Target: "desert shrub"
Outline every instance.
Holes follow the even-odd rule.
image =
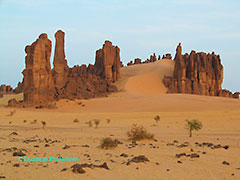
[[[109,124],[111,121],[111,119],[106,119],[106,122]]]
[[[186,122],[185,128],[189,133],[189,137],[192,137],[192,132],[193,130],[200,131],[198,130],[202,129],[202,123],[198,120],[195,119],[191,120],[187,120],[189,119],[186,120],[187,124]]]
[[[154,118],[154,119],[156,122],[157,124],[160,120],[160,116],[158,115],[157,114]]]
[[[141,125],[141,126],[136,125],[138,124],[133,124],[131,130],[127,132],[127,137],[128,135],[129,140],[136,140],[134,141],[139,140],[148,139],[152,139],[154,138],[154,134],[148,133],[146,129]]]
[[[98,128],[99,123],[100,125],[100,120],[96,119],[93,120],[93,121],[95,125],[95,128]]]
[[[85,123],[88,124],[89,128],[93,127],[92,126],[92,121],[91,120]]]
[[[76,117],[73,121],[74,123],[78,123],[79,121]]]
[[[41,121],[42,125],[43,130],[44,129],[46,125],[46,122],[45,121]]]
[[[99,147],[103,149],[109,149],[114,148],[118,146],[118,142],[119,142],[117,139],[113,140],[112,138],[108,137],[107,138],[103,138],[101,141],[101,143]]]

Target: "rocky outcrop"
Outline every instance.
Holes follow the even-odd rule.
[[[162,59],[170,59],[171,61],[172,57],[170,53],[165,54],[167,55],[163,55]]]
[[[15,94],[22,93],[23,89],[23,83],[22,82],[18,82],[17,86],[13,91]]]
[[[182,49],[181,44],[179,44],[176,51],[177,51],[174,59],[175,63],[174,74],[173,72],[173,77],[165,77],[163,81],[166,87],[168,87],[168,93],[179,93],[198,94],[203,95],[218,96],[222,93],[227,94],[221,91],[221,86],[223,79],[223,67],[221,63],[220,56],[213,53],[211,54],[207,54],[202,52],[197,54],[195,51],[192,51],[189,56],[188,54],[182,55]]]
[[[233,94],[233,98],[240,99],[240,92],[236,92]]]
[[[120,50],[117,46],[113,46],[111,41],[105,41],[105,43],[102,48],[96,51],[96,57],[94,66],[95,72],[96,75],[102,77],[100,78],[105,79],[109,82],[113,82],[117,81],[120,77]]]
[[[23,77],[24,75],[23,81],[24,103],[29,105],[36,104],[44,104],[50,102],[54,100],[54,92],[55,94],[54,86],[51,69],[50,63],[51,49],[51,41],[48,39],[47,34],[41,34],[37,40],[33,43],[30,45],[26,46],[25,51],[27,55],[26,54],[25,61],[25,68],[23,72]]]
[[[112,46],[111,41],[106,41],[102,49],[98,50],[96,54],[96,60],[95,65],[90,65],[88,66],[84,65],[71,67],[68,67],[64,49],[64,39],[65,33],[60,30],[55,33],[56,40],[53,67],[52,71],[50,65],[51,45],[51,41],[48,39],[46,34],[41,34],[37,40],[32,45],[25,48],[27,54],[25,62],[27,66],[23,72],[24,77],[23,82],[24,102],[24,106],[33,105],[37,107],[46,107],[51,102],[55,100],[66,99],[85,99],[103,96],[107,96],[108,93],[117,91],[117,88],[112,83],[119,79],[120,75],[120,55],[119,57],[120,49],[116,46]],[[8,105],[14,106],[15,100]]]
[[[58,89],[62,88],[66,84],[68,76],[69,70],[69,68],[67,64],[67,60],[65,58],[64,42],[64,38],[65,34],[63,31],[60,30],[55,33],[55,41],[56,39],[55,48],[54,58],[53,65],[54,63],[53,74],[53,78],[55,86]]]
[[[134,64],[141,64],[141,59],[140,58],[136,58],[135,57]]]
[[[69,68],[65,59],[64,46],[64,34],[62,31],[58,31],[55,36],[56,37],[56,41],[61,43],[56,43],[54,59],[53,77],[56,91],[55,96],[56,100],[63,99],[88,99],[90,98],[107,96],[108,93],[117,91],[117,88],[112,83],[116,81],[120,76],[120,66],[121,64],[119,55],[120,51],[117,46],[112,46],[112,43],[110,41],[106,41],[102,48],[96,52],[96,60],[95,65],[87,65],[76,66]]]

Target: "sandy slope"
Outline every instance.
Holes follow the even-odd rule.
[[[160,79],[165,75],[171,75],[173,70],[173,62],[165,60],[152,64],[137,65],[121,68],[122,75],[118,85],[122,92],[111,95],[107,98],[101,98],[71,101],[62,100],[57,103],[57,109],[50,110],[24,109],[17,109],[0,107],[0,175],[12,180],[39,179],[164,179],[190,179],[240,179],[240,155],[240,100],[234,99],[178,94],[163,94],[167,91]],[[78,163],[90,163],[99,164],[106,162],[111,170],[86,168],[86,174],[75,174],[71,172],[71,166],[75,162],[19,162],[17,158],[12,156],[12,152],[2,151],[3,149],[12,147],[25,148],[29,157],[47,157],[51,156],[78,157]],[[133,123],[145,126],[149,132],[154,133],[156,141],[140,141],[136,147],[129,148],[131,143],[127,138],[126,133]],[[193,137],[189,138],[184,127],[186,118],[199,119],[203,124],[203,130],[195,132]],[[111,136],[118,139],[124,143],[111,150],[103,150],[98,148],[102,138]],[[210,142],[215,144],[230,145],[229,149],[213,149],[206,147],[197,147],[194,142]],[[145,155],[151,162],[126,165],[127,160],[138,155]],[[175,157],[175,153],[192,153],[191,149],[201,157],[194,159],[184,157],[179,159]],[[89,127],[86,122],[95,119],[100,119],[99,128]],[[184,142],[189,142],[190,146],[181,148],[175,146]],[[35,142],[23,143],[23,140],[32,139],[36,135],[35,139],[40,139]],[[44,138],[61,141],[56,143],[45,142]],[[153,118],[158,115],[162,118],[157,125]],[[41,121],[47,121],[46,129],[41,129]],[[68,149],[62,149],[66,144],[75,146]],[[129,157],[120,157],[121,153],[127,153]],[[8,97],[4,97],[0,103],[7,102]],[[167,145],[175,140],[179,141],[174,145]],[[12,116],[8,116],[12,110],[17,112]],[[222,161],[228,161],[230,165],[223,165]],[[19,135],[8,135],[14,131]],[[17,162],[21,167],[13,167]],[[111,123],[107,123],[106,119],[111,119]],[[90,147],[81,147],[87,143]],[[64,168],[68,168],[65,172],[60,172]],[[37,119],[37,124],[30,123]],[[77,118],[78,124],[72,121]],[[49,143],[49,147],[44,146]]]

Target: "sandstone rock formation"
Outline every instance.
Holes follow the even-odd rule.
[[[112,83],[116,81],[120,76],[120,66],[121,64],[119,55],[120,51],[118,47],[112,45],[111,41],[106,41],[102,48],[96,52],[96,60],[95,65],[87,65],[76,66],[69,68],[65,59],[64,46],[64,34],[62,31],[58,31],[55,35],[56,41],[54,60],[53,77],[56,91],[55,96],[57,100],[65,98],[66,99],[76,99],[74,98],[83,99],[87,99],[96,97],[107,96],[108,93],[117,91],[117,88]]]
[[[6,85],[4,84],[0,86],[0,93],[3,94],[12,94],[13,93],[13,89],[10,85]]]
[[[31,45],[26,46],[25,51],[27,55],[26,54],[25,61],[25,69],[23,72],[23,77],[24,75],[23,81],[24,103],[29,104],[44,104],[50,102],[54,100],[54,92],[55,94],[54,86],[51,69],[50,63],[51,47],[51,41],[48,39],[47,34],[41,34],[37,40]]]
[[[172,57],[170,53],[165,54],[167,55],[163,55],[162,59],[170,59],[171,61]]]
[[[69,70],[69,68],[67,64],[67,60],[65,58],[64,43],[64,39],[65,33],[62,31],[60,30],[55,33],[55,37],[56,41],[55,46],[54,60],[53,62],[54,66],[53,71],[53,78],[55,86],[57,89],[61,88],[65,85],[67,81],[67,77]]]
[[[174,59],[175,63],[174,74],[173,72],[173,77],[165,77],[163,81],[166,87],[168,87],[168,93],[179,93],[198,94],[203,95],[218,96],[223,94],[228,96],[226,91],[222,91],[221,87],[223,79],[223,67],[221,63],[220,56],[213,53],[211,54],[207,54],[202,52],[197,54],[195,51],[192,51],[189,56],[188,54],[182,55],[182,48],[180,42],[177,47],[176,54]]]
[[[17,87],[12,91],[16,94],[21,93],[23,90],[23,83],[22,82],[18,82],[18,83]]]
[[[140,58],[136,58],[135,57],[134,64],[141,64],[141,59]]]
[[[117,46],[113,46],[111,42],[109,41],[105,41],[105,43],[102,48],[102,49],[97,50],[96,54],[95,65],[94,63],[95,73],[96,75],[102,77],[100,78],[105,79],[109,82],[113,82],[117,81],[120,77],[120,50]]]

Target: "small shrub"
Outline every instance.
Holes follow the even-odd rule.
[[[133,124],[131,130],[127,132],[127,137],[128,135],[129,140],[135,140],[133,141],[147,139],[152,139],[154,138],[154,134],[148,133],[146,129],[142,126],[138,126],[135,124]]]
[[[160,120],[160,116],[158,115],[157,114],[154,118],[154,119],[156,122],[157,124]]]
[[[185,126],[185,128],[188,132],[189,130],[189,137],[192,137],[192,132],[193,130],[200,131],[198,130],[202,129],[202,123],[198,120],[194,119],[192,120],[188,120],[187,118],[186,122],[187,122]]]
[[[117,139],[113,140],[112,138],[108,137],[107,138],[103,138],[101,141],[101,143],[99,147],[103,149],[109,149],[114,148],[118,146],[118,142],[119,142]]]
[[[85,123],[88,124],[89,128],[93,127],[92,126],[92,121],[91,120]]]
[[[99,123],[100,125],[100,120],[94,119],[95,128],[98,128]]]
[[[78,123],[79,121],[76,117],[73,121],[74,123]]]
[[[106,122],[109,124],[111,121],[111,119],[106,119]]]
[[[42,125],[43,130],[44,129],[46,125],[46,122],[45,121],[41,121]]]

